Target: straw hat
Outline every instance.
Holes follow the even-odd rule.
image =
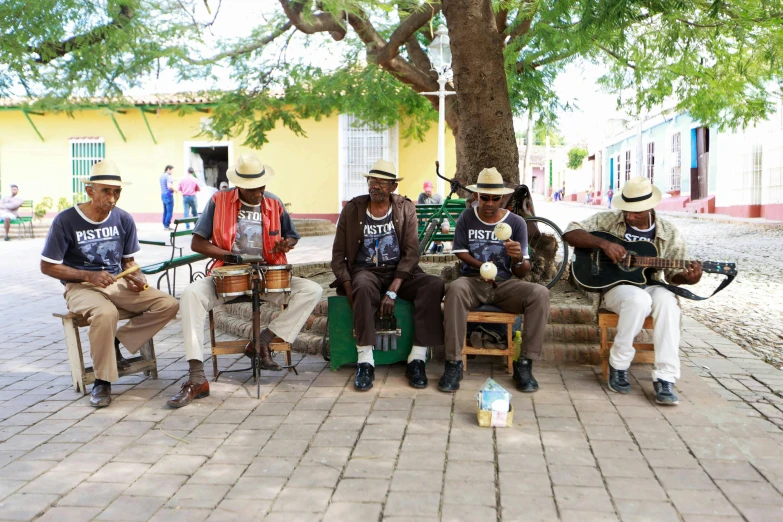
[[[90,176],[89,178],[80,178],[80,181],[85,184],[101,184],[115,186],[127,186],[133,184],[129,182],[122,182],[119,170],[115,163],[111,160],[105,159],[92,165]]]
[[[249,189],[255,189],[266,185],[268,180],[275,175],[274,170],[268,165],[263,164],[255,155],[251,154],[240,155],[233,167],[229,168],[227,172],[227,176],[230,182],[238,188]]]
[[[403,178],[398,178],[395,166],[392,162],[386,161],[381,159],[375,162],[369,172],[370,173],[362,174],[365,178],[373,177],[382,180],[389,180],[395,182],[395,183],[403,180]]]
[[[652,184],[647,177],[641,176],[628,180],[623,187],[619,198],[615,197],[612,202],[614,208],[621,210],[632,212],[640,212],[652,209],[661,201],[662,196],[660,190]]]
[[[471,185],[466,188],[470,191],[484,194],[497,195],[504,195],[513,193],[515,189],[507,188],[505,186],[502,176],[496,168],[492,167],[483,169],[479,174],[477,182],[475,185]]]

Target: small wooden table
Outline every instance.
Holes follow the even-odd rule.
[[[467,320],[468,323],[484,323],[507,324],[507,347],[502,349],[474,348],[465,341],[462,351],[463,370],[467,370],[467,355],[473,354],[478,355],[498,356],[507,358],[507,369],[509,374],[513,374],[513,358],[514,354],[512,328],[518,314],[504,312],[500,308],[489,305],[483,305],[477,309],[469,312]]]

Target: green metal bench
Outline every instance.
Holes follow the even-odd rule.
[[[178,238],[191,238],[193,229],[178,230],[180,225],[195,224],[198,219],[197,217],[174,219],[174,230],[170,234],[170,242],[158,241],[140,240],[139,244],[167,247],[171,247],[171,255],[168,260],[144,266],[141,270],[143,274],[148,275],[161,274],[157,281],[157,288],[160,289],[161,281],[166,278],[168,293],[173,296],[176,291],[176,269],[185,266],[189,267],[189,281],[192,282],[200,277],[205,277],[205,273],[193,271],[192,263],[207,259],[206,255],[195,253],[183,254],[183,246],[177,246]],[[173,271],[173,277],[169,278],[169,271]]]
[[[465,199],[457,198],[446,200],[445,207],[445,217],[449,220],[450,232],[445,234],[441,232],[439,227],[436,232],[432,237],[432,241],[453,241],[457,220],[461,214],[466,208]],[[418,225],[418,233],[420,237],[430,219],[438,214],[443,205],[433,204],[421,204],[416,206],[416,210]]]
[[[33,218],[33,210],[34,208],[32,200],[24,200],[18,211],[29,210],[30,214],[29,216],[20,216],[11,220],[10,225],[17,225],[17,238],[21,238],[24,234],[29,234],[30,238],[34,238],[32,222]]]

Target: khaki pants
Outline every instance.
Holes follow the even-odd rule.
[[[180,301],[186,360],[203,360],[204,333],[207,313],[217,305],[231,302],[235,297],[221,298],[216,293],[213,277],[210,276],[192,283],[186,287],[181,296]],[[275,318],[269,326],[270,330],[287,342],[293,343],[320,299],[323,291],[319,284],[299,277],[291,277],[291,294],[279,293],[261,294],[262,301],[288,305],[287,309]]]
[[[96,378],[110,382],[117,381],[118,375],[114,344],[115,336],[128,351],[134,354],[175,316],[178,310],[177,300],[172,296],[153,288],[140,292],[131,291],[122,279],[106,288],[100,288],[77,283],[67,283],[64,296],[69,311],[85,315],[90,325],[88,332],[90,347]],[[140,315],[131,319],[123,327],[118,328],[119,309]]]
[[[467,330],[467,318],[469,311],[483,304],[493,305],[511,313],[524,313],[523,332],[523,353],[525,357],[535,360],[540,360],[543,347],[543,341],[550,308],[548,289],[542,285],[512,279],[498,283],[496,288],[476,277],[460,277],[448,286],[446,292],[444,310],[445,349],[447,361],[460,361]]]

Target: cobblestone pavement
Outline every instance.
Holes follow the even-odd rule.
[[[432,381],[426,390],[408,388],[402,366],[378,367],[375,388],[363,395],[352,390],[350,367],[331,372],[320,358],[295,356],[300,373],[263,375],[261,401],[248,374],[236,374],[212,386],[212,395],[178,411],[164,406],[186,375],[179,318],[171,323],[155,339],[160,379],[129,376],[114,385],[112,407],[95,411],[72,388],[60,324],[50,314],[64,309],[60,285],[37,272],[41,239],[0,244],[0,258],[16,260],[0,265],[4,288],[0,328],[0,520],[307,521],[484,521],[570,520],[675,521],[767,521],[783,519],[783,447],[773,425],[759,417],[741,415],[695,364],[710,366],[713,375],[735,376],[757,367],[780,373],[694,320],[686,318],[683,348],[690,358],[677,387],[681,406],[663,409],[652,402],[648,368],[635,368],[633,393],[626,395],[608,394],[591,366],[535,366],[542,390],[535,395],[514,394],[514,427],[507,429],[479,428],[475,419],[475,392],[489,374],[511,389],[513,383],[500,366],[474,361],[457,395],[440,394]],[[303,258],[316,258],[324,249],[324,238],[306,238],[299,249]],[[428,372],[433,382],[442,373],[442,364],[431,363]],[[225,356],[220,365],[245,365],[240,359]],[[141,262],[154,261],[154,253],[144,253]]]

